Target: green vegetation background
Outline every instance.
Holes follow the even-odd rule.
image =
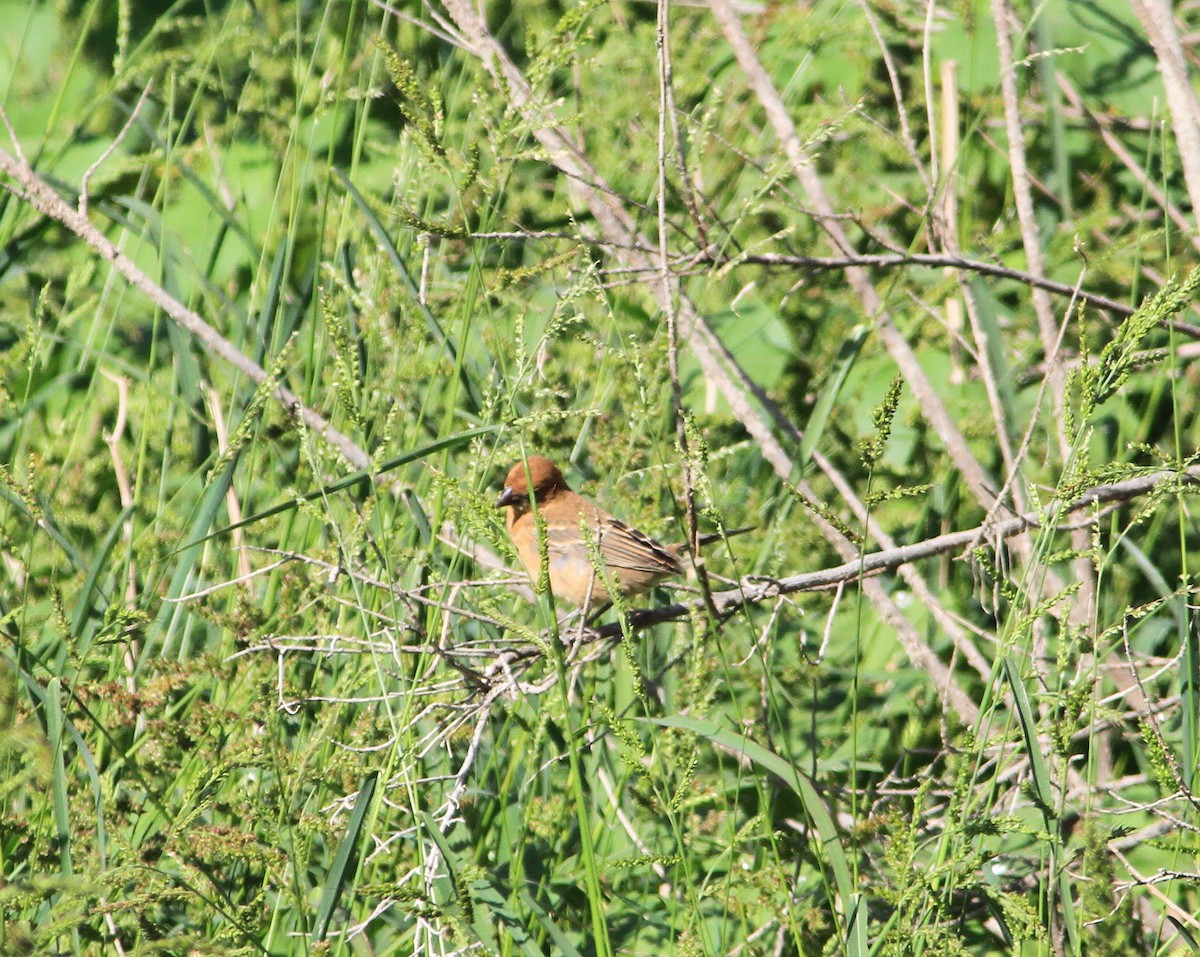
[[[1153,49],[1122,0],[1055,0],[1014,9],[1015,63],[1002,66],[992,3],[739,3],[736,13],[859,254],[947,252],[1016,274],[909,261],[871,268],[869,279],[964,443],[952,449],[839,263],[819,268],[801,258],[836,254],[743,66],[704,5],[670,8],[671,108],[664,113],[653,3],[487,3],[487,27],[531,85],[529,100],[442,6],[285,0],[174,3],[0,0],[0,102],[28,164],[87,218],[153,282],[270,374],[257,384],[186,331],[69,228],[37,211],[12,175],[0,182],[0,952],[7,954],[1129,954],[1197,951],[1196,766],[1200,671],[1189,563],[1199,541],[1182,475],[1198,448],[1191,285],[1150,300],[1193,265],[1196,237]],[[764,597],[720,622],[698,600],[683,620],[598,637],[512,590],[514,558],[492,503],[507,467],[533,450],[558,459],[574,485],[662,540],[687,538],[689,500],[702,527],[757,526],[706,556],[709,575],[768,581],[843,563],[822,520],[866,554],[1025,512],[1045,528],[1005,545],[990,533],[871,584]],[[639,269],[611,239],[538,131],[563,129],[647,246]],[[329,487],[360,469],[273,394],[283,384],[387,470],[368,485]],[[1062,366],[1048,363],[1030,273],[1144,310],[1139,316],[1051,293]],[[1002,78],[1014,78],[1028,170],[1014,172],[1004,125]],[[1063,512],[1089,486],[1161,478],[1115,505]],[[726,352],[727,382],[700,361],[688,308]],[[1030,264],[1014,202],[1029,190],[1044,270]],[[1007,504],[993,512],[961,470],[972,459]],[[958,151],[946,153],[946,90],[958,109]],[[666,271],[679,283],[671,310],[656,293]]]

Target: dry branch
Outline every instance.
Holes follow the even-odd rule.
[[[852,583],[939,555],[970,550],[982,543],[1007,539],[1044,525],[1044,515],[1077,513],[1102,506],[1126,503],[1148,494],[1166,483],[1176,482],[1183,486],[1200,486],[1200,465],[1178,471],[1160,470],[1131,479],[1092,487],[1060,508],[1052,501],[1041,515],[1027,514],[961,531],[944,534],[912,544],[878,551],[838,566],[778,579],[744,578],[738,587],[712,594],[713,603],[723,619],[744,608],[778,596],[807,591],[823,590]],[[686,618],[705,609],[702,602],[676,604],[634,613],[629,621],[632,628],[641,629],[666,621]],[[610,637],[621,633],[620,623],[614,623],[595,630],[596,637]],[[1072,532],[1089,521],[1072,523],[1064,528]]]

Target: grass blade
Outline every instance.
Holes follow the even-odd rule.
[[[316,916],[312,938],[314,945],[326,938],[331,920],[347,881],[353,874],[357,861],[356,851],[379,777],[379,771],[371,771],[366,775],[361,785],[344,834],[330,868]]]
[[[1033,775],[1034,795],[1045,818],[1048,829],[1052,829],[1057,817],[1048,769],[1038,739],[1037,727],[1026,688],[1020,676],[1019,666],[1012,654],[1006,654],[1003,659],[1004,673],[1012,692]]]
[[[817,832],[826,860],[833,872],[838,894],[842,901],[843,911],[848,915],[855,911],[857,898],[854,888],[849,862],[842,848],[837,829],[811,778],[788,761],[748,738],[704,720],[677,716],[672,718],[652,719],[652,723],[692,731],[719,746],[769,771],[794,790],[802,802]]]

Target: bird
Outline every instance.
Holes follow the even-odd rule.
[[[611,515],[569,487],[559,467],[543,456],[531,455],[511,468],[495,507],[508,509],[506,528],[521,561],[535,583],[541,579],[542,553],[538,525],[544,525],[549,586],[554,598],[583,609],[602,610],[613,601],[613,590],[625,599],[644,594],[665,579],[685,574],[682,556],[689,549],[686,543],[666,545]],[[594,557],[597,553],[605,571],[598,574]],[[718,536],[705,536],[701,542]]]

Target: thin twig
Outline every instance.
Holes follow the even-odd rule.
[[[117,135],[101,154],[88,168],[82,176],[78,200],[77,210],[79,215],[86,218],[88,214],[89,192],[89,185],[91,177],[117,148],[131,130],[151,90],[151,84],[147,84],[125,123]]]

